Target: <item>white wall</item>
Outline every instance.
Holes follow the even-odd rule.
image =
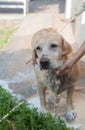
[[[78,48],[80,46],[85,38],[85,12],[84,12],[77,18],[76,25],[76,29],[75,38],[78,43]],[[83,3],[83,2],[82,1],[82,3]]]
[[[85,12],[83,13],[77,17],[75,23],[75,28],[74,26],[75,30],[75,35],[74,38],[75,36],[75,41],[78,42],[78,48],[81,44],[81,43],[85,38]],[[83,2],[83,0],[66,0],[66,18],[70,18],[75,15],[75,13],[79,11],[81,9]]]
[[[75,28],[74,26],[75,30],[75,34],[74,35],[75,39],[75,43],[73,44],[73,48],[76,50],[79,48],[85,38],[85,12],[82,13],[82,14],[77,17],[75,23]],[[85,1],[85,0],[66,0],[66,18],[72,18],[70,17],[74,16],[75,13],[79,10],[80,10],[81,6],[82,8],[83,1]],[[84,61],[85,61],[85,56],[81,59]]]
[[[73,15],[74,17],[74,15],[76,12],[77,11],[81,8],[82,2],[84,0],[66,0],[66,11],[65,9],[66,13],[65,14],[66,18],[71,18]]]
[[[66,4],[65,15],[66,19],[72,18],[71,17],[71,10],[72,4],[72,0],[66,0]]]

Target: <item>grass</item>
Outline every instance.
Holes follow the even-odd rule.
[[[12,113],[5,119],[0,122],[0,130],[72,130],[74,129],[67,128],[65,123],[64,121],[59,118],[61,117],[54,117],[49,113],[45,114],[41,113],[38,112],[37,108],[30,108],[30,105],[25,102],[23,104]],[[20,102],[15,101],[13,97],[4,89],[3,90],[1,86],[0,88],[0,119],[2,119],[2,117],[6,114]]]
[[[0,32],[0,50],[5,46],[8,41],[9,37],[11,36],[13,32],[15,32],[16,29],[12,28],[7,29],[5,30],[6,29],[1,29]]]

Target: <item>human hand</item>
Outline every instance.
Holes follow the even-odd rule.
[[[62,65],[58,71],[58,73],[68,73],[68,72],[76,62],[80,60],[81,57],[85,55],[85,40],[84,40],[80,47],[76,52],[73,56],[72,54],[72,57],[66,60],[63,65]]]
[[[67,59],[64,63],[60,68],[58,71],[59,73],[63,73],[68,74],[69,71],[72,67],[74,63],[73,60],[73,58],[69,58],[71,59]]]

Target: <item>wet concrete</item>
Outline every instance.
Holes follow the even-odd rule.
[[[35,1],[31,1],[35,3],[32,3],[30,6],[33,8],[30,8],[31,14],[27,15],[24,19],[23,22],[17,32],[13,34],[13,35],[9,40],[8,44],[5,47],[0,53],[0,77],[1,83],[3,86],[5,82],[14,93],[18,94],[18,93],[22,95],[26,98],[36,94],[37,92],[35,75],[33,66],[31,61],[29,64],[26,64],[27,60],[31,59],[32,55],[31,54],[31,39],[34,33],[38,30],[42,28],[49,27],[53,27],[59,30],[64,37],[73,45],[74,41],[74,37],[72,31],[71,24],[67,24],[69,25],[65,27],[65,25],[65,23],[61,22],[61,19],[64,18],[64,6],[65,4],[63,0],[57,0],[59,1],[53,0],[54,4],[53,5],[51,0],[43,1]],[[85,128],[85,113],[84,106],[85,100],[84,102],[85,96],[85,79],[84,75],[81,75],[76,85],[74,104],[75,102],[75,108],[78,114],[78,119],[82,126],[83,127]],[[61,4],[63,6],[63,10],[61,11],[60,12],[61,8]],[[63,26],[64,27],[63,31],[61,31]],[[46,2],[48,4],[46,4],[42,2]],[[32,5],[36,7],[35,8],[33,7],[32,6]],[[84,71],[84,67],[83,65],[83,69]]]

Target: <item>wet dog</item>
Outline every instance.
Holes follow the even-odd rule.
[[[50,88],[55,94],[57,97],[57,93],[58,94],[65,90],[67,91],[67,106],[66,119],[69,120],[67,121],[74,120],[75,117],[73,113],[72,114],[73,107],[73,103],[72,99],[74,90],[75,83],[78,78],[79,73],[79,69],[78,64],[75,64],[72,69],[71,68],[68,74],[62,74],[58,73],[58,69],[62,66],[66,59],[67,59],[73,55],[72,52],[72,48],[70,44],[59,34],[58,33],[55,29],[51,28],[44,28],[46,29],[42,29],[35,34],[34,35],[32,39],[32,56],[33,62],[35,66],[35,70],[37,82],[38,89],[40,100],[41,106],[44,111],[47,109],[46,106],[45,92],[47,88]]]

